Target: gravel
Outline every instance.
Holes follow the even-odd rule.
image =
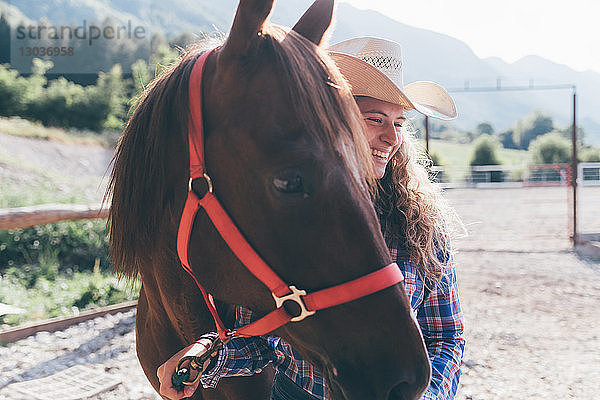
[[[135,309],[127,312],[96,318],[54,333],[42,332],[0,348],[0,400],[8,400],[19,399],[18,395],[12,394],[9,384],[44,377],[76,365],[89,365],[103,373],[113,376],[124,381],[117,388],[94,397],[96,399],[160,399],[145,378],[135,354]]]

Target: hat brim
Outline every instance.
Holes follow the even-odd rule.
[[[351,87],[354,96],[366,96],[399,105],[408,110],[414,109],[423,114],[437,119],[448,120],[456,118],[457,114],[453,99],[444,88],[434,82],[422,81],[414,82],[402,88],[398,86],[382,72],[370,64],[350,55],[336,52],[328,52]]]

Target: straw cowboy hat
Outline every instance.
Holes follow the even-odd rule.
[[[436,83],[427,81],[419,81],[403,86],[401,48],[398,43],[383,39],[371,37],[362,37],[348,40],[332,45],[328,50],[330,55],[352,88],[353,96],[367,96],[388,102],[401,105],[408,110],[414,109],[425,115],[444,120],[450,120],[456,118],[457,114],[455,105],[453,100],[446,90]]]

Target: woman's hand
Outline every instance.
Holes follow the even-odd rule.
[[[178,392],[173,386],[171,382],[171,377],[174,374],[180,359],[187,356],[199,356],[207,351],[211,344],[210,339],[201,339],[196,342],[184,348],[170,358],[164,363],[157,368],[157,375],[160,383],[160,387],[159,391],[161,395],[173,400],[177,400],[192,396],[198,387],[199,381],[195,382],[193,385],[185,386],[183,392]]]

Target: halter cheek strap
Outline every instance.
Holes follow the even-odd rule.
[[[342,304],[374,293],[401,282],[404,278],[398,266],[394,263],[357,279],[333,287],[308,294],[294,286],[288,286],[256,252],[244,237],[214,194],[211,179],[205,171],[202,108],[202,72],[207,59],[214,50],[203,53],[197,60],[191,72],[189,84],[189,105],[190,109],[189,128],[189,142],[190,176],[187,198],[179,225],[177,244],[178,254],[184,268],[194,280],[200,289],[215,322],[219,336],[223,340],[235,336],[254,336],[266,334],[289,322],[300,321],[319,310]],[[188,256],[188,249],[195,217],[200,208],[203,208],[219,233],[232,251],[248,270],[271,291],[276,306],[275,310],[260,319],[234,331],[227,329],[219,317],[212,296],[204,289],[191,269]],[[192,181],[203,178],[206,182],[206,193],[200,197],[192,189]],[[283,305],[287,301],[295,302],[300,308],[300,315],[289,315]]]

